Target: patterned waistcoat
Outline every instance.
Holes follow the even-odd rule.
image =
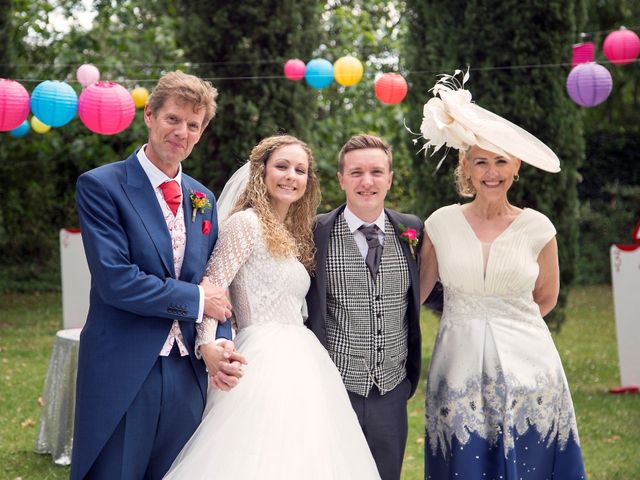
[[[330,234],[326,265],[327,281],[327,348],[342,377],[347,390],[366,397],[374,384],[382,394],[394,389],[406,376],[405,366],[407,355],[408,328],[406,316],[410,283],[408,267],[397,236],[388,218],[385,218],[385,232],[383,253],[376,280],[373,280],[342,213],[337,218]]]

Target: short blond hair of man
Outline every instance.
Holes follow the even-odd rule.
[[[203,121],[202,130],[204,130],[215,115],[217,107],[216,99],[218,95],[218,91],[211,83],[193,75],[187,74],[179,70],[167,73],[161,77],[149,98],[147,103],[154,116],[164,105],[168,98],[175,98],[178,103],[187,103],[193,105],[194,113],[204,109],[205,113]]]

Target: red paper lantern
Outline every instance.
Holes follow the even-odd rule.
[[[284,70],[285,77],[290,80],[297,81],[302,80],[305,76],[306,67],[305,63],[301,60],[297,59],[290,59],[285,63]]]
[[[374,87],[375,95],[381,103],[391,105],[400,103],[406,96],[408,88],[406,81],[401,75],[394,73],[385,73],[375,82]]]
[[[81,120],[87,128],[95,133],[106,135],[116,134],[126,129],[131,123],[135,115],[135,104],[129,92],[122,86],[114,82],[96,82],[85,88],[80,96],[78,104],[78,112]]]
[[[584,43],[575,44],[572,49],[573,53],[572,64],[572,68],[574,68],[579,64],[593,62],[595,57],[595,46],[593,42],[582,42]]]
[[[15,81],[6,79],[0,79],[0,131],[10,131],[20,126],[28,117],[30,110],[30,101],[29,94],[25,88],[19,83]]]
[[[633,62],[640,53],[640,39],[636,33],[621,26],[620,30],[609,33],[605,39],[603,45],[603,50],[604,54],[611,63],[618,65],[623,65]]]

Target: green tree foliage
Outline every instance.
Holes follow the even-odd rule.
[[[179,13],[182,21],[179,31],[179,43],[190,63],[191,71],[200,77],[210,79],[219,91],[217,115],[201,140],[202,144],[188,165],[189,171],[219,193],[232,172],[247,158],[253,146],[264,137],[283,132],[308,140],[316,107],[316,94],[305,85],[298,82],[290,82],[283,77],[283,64],[289,58],[309,59],[318,44],[320,30],[317,20],[322,5],[315,1],[271,0],[260,2],[242,2],[181,0]]]
[[[12,0],[0,0],[0,45],[5,46],[5,47],[0,50],[0,78],[9,78],[12,72],[11,65],[11,50],[7,46],[11,44],[10,29],[12,10]]]
[[[582,283],[609,283],[611,278],[610,247],[612,243],[630,243],[632,229],[640,219],[640,163],[637,158],[640,147],[640,70],[637,62],[620,66],[610,65],[601,48],[606,36],[627,22],[628,27],[638,31],[640,20],[640,3],[623,0],[613,0],[605,2],[590,2],[585,30],[587,34],[584,39],[596,43],[596,61],[607,67],[612,76],[613,88],[609,98],[598,106],[584,110],[585,123],[586,159],[580,169],[581,181],[578,188],[580,203],[580,227],[578,269],[578,281]]]
[[[336,179],[338,151],[350,136],[363,132],[374,134],[383,138],[392,146],[394,177],[393,186],[388,195],[388,205],[401,210],[411,211],[413,194],[410,184],[412,152],[407,150],[406,139],[407,133],[403,126],[404,105],[383,105],[374,96],[374,82],[378,74],[399,71],[399,49],[405,30],[405,24],[402,20],[404,4],[399,1],[357,1],[327,1],[322,19],[323,28],[322,41],[315,55],[333,62],[346,55],[357,57],[364,65],[364,76],[356,86],[344,87],[335,82],[319,93],[319,109],[312,136],[321,173],[323,200],[320,210],[327,211],[344,202],[344,193],[340,188]]]
[[[13,289],[49,288],[58,285],[59,253],[58,232],[61,228],[78,226],[74,203],[74,186],[79,174],[96,166],[125,158],[146,139],[146,130],[139,111],[131,126],[119,135],[104,137],[91,132],[76,118],[66,125],[41,136],[31,131],[26,138],[15,138],[6,133],[0,133],[0,175],[3,179],[0,196],[4,201],[0,216],[0,250],[4,253],[0,259],[0,290]],[[100,1],[95,4],[98,12],[89,31],[81,26],[77,16],[83,11],[82,3],[73,0],[59,1],[55,7],[49,2],[41,0],[15,0],[8,35],[12,38],[13,78],[19,79],[30,92],[41,80],[64,80],[69,82],[79,95],[81,89],[75,78],[75,71],[82,63],[93,63],[101,70],[101,79],[119,81],[129,88],[137,84],[152,87],[163,69],[173,69],[181,57],[175,45],[175,9],[170,2],[156,2],[144,9],[131,1],[118,2]],[[52,19],[55,14],[66,18],[66,29],[56,28]]]
[[[578,109],[565,92],[566,68],[521,68],[530,65],[562,64],[566,62],[575,32],[579,30],[583,7],[581,0],[567,1],[528,0],[515,4],[498,0],[463,1],[459,0],[408,0],[409,20],[405,60],[412,73],[410,77],[409,116],[411,126],[419,127],[423,103],[432,95],[428,91],[435,82],[435,73],[452,73],[455,68],[471,67],[471,77],[468,86],[476,102],[532,132],[553,149],[561,160],[562,172],[553,176],[523,164],[520,181],[510,191],[510,200],[516,205],[534,208],[548,215],[557,228],[561,270],[561,297],[552,322],[563,319],[568,288],[574,280],[578,233],[577,170],[584,156],[581,118]],[[454,190],[452,172],[458,160],[452,151],[440,170],[434,172],[437,158],[416,158],[416,185],[420,212],[427,215],[441,205],[459,201]]]

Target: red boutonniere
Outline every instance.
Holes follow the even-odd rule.
[[[417,237],[417,233],[415,229],[410,229],[401,224],[398,225],[402,231],[401,235],[401,239],[408,243],[411,253],[415,257],[414,247],[416,247],[418,242]]]
[[[206,235],[207,235],[210,233],[212,226],[211,222],[208,220],[204,220],[202,223],[202,233]]]
[[[192,222],[195,222],[196,215],[199,210],[201,214],[204,214],[206,209],[210,209],[212,206],[209,200],[205,194],[199,191],[195,191],[190,190],[190,198],[192,203],[193,211],[192,218]]]

